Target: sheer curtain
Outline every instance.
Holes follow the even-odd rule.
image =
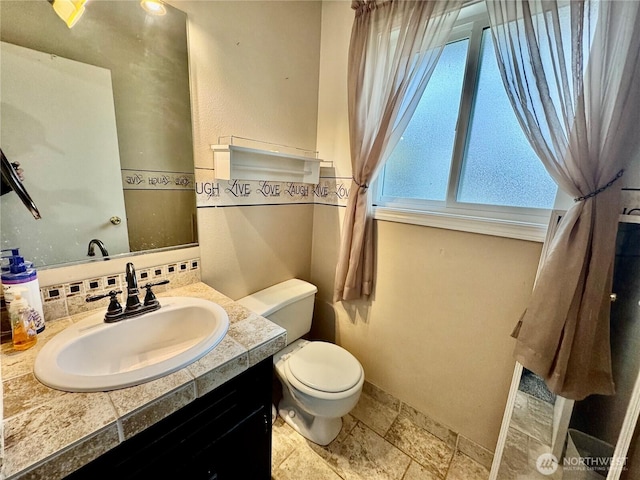
[[[373,285],[373,246],[371,208],[368,188],[405,129],[422,95],[456,20],[463,0],[414,1],[400,0],[379,1],[375,0],[358,0],[351,2],[355,15],[349,52],[348,81],[348,98],[351,157],[353,179],[343,225],[341,244],[336,273],[334,301],[357,299],[371,294]]]
[[[552,391],[567,398],[581,399],[591,394],[613,394],[614,388],[611,372],[609,329],[610,298],[621,186],[618,179],[639,148],[640,100],[640,1],[528,1],[496,0],[487,2],[495,48],[505,87],[523,130],[548,171],[562,190],[577,199],[566,214],[543,262],[527,309],[514,333],[517,339],[515,355],[519,362],[545,379]]]

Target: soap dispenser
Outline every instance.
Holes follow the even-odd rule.
[[[13,293],[13,299],[10,304],[9,308],[9,312],[12,334],[13,347],[17,350],[25,350],[36,344],[37,338],[36,326],[34,321],[35,311],[29,305],[27,301],[22,297],[22,292],[18,291]]]
[[[24,289],[21,295],[37,313],[35,320],[36,328],[38,333],[42,332],[45,328],[44,314],[37,275],[37,273],[31,262],[26,261],[19,253],[19,248],[2,250],[1,279],[6,298],[9,302],[17,289]],[[5,255],[5,252],[11,252],[11,255]]]

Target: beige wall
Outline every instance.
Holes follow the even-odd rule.
[[[310,279],[311,249],[313,217],[313,205],[288,205],[286,206],[270,206],[199,209],[199,230],[202,265],[202,278],[204,282],[214,287],[231,298],[236,299],[276,283],[292,278]]]
[[[211,166],[212,154],[209,146],[218,142],[218,137],[232,135],[303,148],[315,149],[318,93],[321,3],[305,1],[172,1],[174,5],[188,13],[189,22],[189,46],[192,88],[195,164],[202,167]],[[234,299],[294,276],[309,280],[313,207],[308,205],[216,208],[198,208],[198,225],[203,280]]]
[[[376,222],[377,243],[376,290],[371,302],[349,306],[349,311],[331,301],[340,229],[344,208],[315,206],[311,279],[319,288],[313,334],[318,337],[333,339],[356,355],[362,363],[369,381],[465,436],[493,451],[496,443],[513,368],[511,330],[524,308],[533,283],[542,244],[504,238],[387,222]],[[323,157],[334,161],[338,175],[350,175],[345,86],[347,49],[353,15],[347,2],[323,2],[323,11],[318,130],[318,147]]]

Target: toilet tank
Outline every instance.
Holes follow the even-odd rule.
[[[287,345],[309,332],[311,327],[315,295],[317,287],[307,282],[297,279],[291,279],[259,291],[237,300],[240,304],[286,329],[287,333]]]

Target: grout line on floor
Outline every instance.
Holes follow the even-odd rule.
[[[415,458],[408,452],[401,447],[390,441],[385,437],[381,437],[383,440],[408,457],[410,458],[409,466],[407,467],[407,471],[413,461],[423,468],[427,469],[430,467],[424,464]],[[367,427],[377,435],[380,436],[377,432],[373,431],[371,428]],[[418,428],[422,428],[419,425]],[[400,478],[404,478],[404,476]],[[447,469],[448,472],[448,466]],[[405,473],[406,475],[406,470]]]
[[[358,420],[358,423],[361,423],[363,427],[370,431],[374,434],[381,438],[384,442],[388,444],[405,455],[411,460],[407,466],[407,471],[412,461],[414,461],[423,467],[427,468],[419,462],[409,453],[405,451],[397,445],[388,440],[386,437],[381,435],[365,424],[365,423]],[[402,479],[406,473],[406,470],[403,475]]]
[[[407,466],[407,467],[404,472],[400,480],[404,480],[413,462],[414,461],[412,457],[409,457],[411,460]]]
[[[386,438],[387,433],[388,434],[392,427],[394,425],[398,418],[398,417],[397,413],[393,420],[390,424],[388,428],[385,430],[383,435],[381,436],[384,438]]]
[[[448,463],[443,479],[446,480],[449,474],[453,464],[455,458],[458,451],[458,449],[460,438],[460,434],[456,434],[456,440],[455,445],[453,449],[452,455]]]
[[[356,425],[361,421],[354,417],[352,417],[355,421],[351,427],[346,433],[347,436],[351,434],[355,428]],[[344,425],[344,418],[343,420],[343,427]]]
[[[397,414],[384,434],[379,433],[362,420],[352,416],[348,417],[349,428],[341,432],[340,439],[335,445],[338,446],[347,441],[355,441],[354,432],[359,427],[366,430],[382,439],[384,443],[392,447],[410,459],[404,471],[400,472],[396,469],[396,473],[402,473],[398,478],[402,480],[408,477],[412,465],[415,461],[414,467],[420,467],[434,473],[433,465],[429,463],[425,464],[421,461],[417,460],[414,456],[405,450],[409,445],[405,445],[405,448],[401,448],[391,439],[387,439],[386,436],[392,430],[392,426],[397,422],[400,415]],[[452,445],[448,444],[451,451],[449,460],[444,459],[443,471],[436,474],[439,480],[447,480],[454,470],[454,461],[458,452],[465,456],[466,454],[460,450],[461,436],[459,433],[451,432],[455,434],[455,440]],[[317,457],[327,465],[336,476],[336,479],[346,480],[352,478],[349,472],[338,472],[329,460],[321,453],[314,448],[310,448],[310,453]],[[302,445],[296,445],[285,457],[278,465],[274,465],[274,472],[296,452],[301,452],[305,447]],[[414,424],[415,427],[435,437],[439,440],[448,443],[446,441],[420,425]],[[320,447],[327,451],[328,446]],[[343,427],[344,429],[345,423],[343,418]],[[476,463],[480,463],[471,458]],[[272,480],[278,477],[276,475]]]
[[[296,446],[276,465],[275,466],[272,464],[272,470],[279,468],[282,465],[299,447]],[[272,457],[272,461],[273,463],[273,455]]]

